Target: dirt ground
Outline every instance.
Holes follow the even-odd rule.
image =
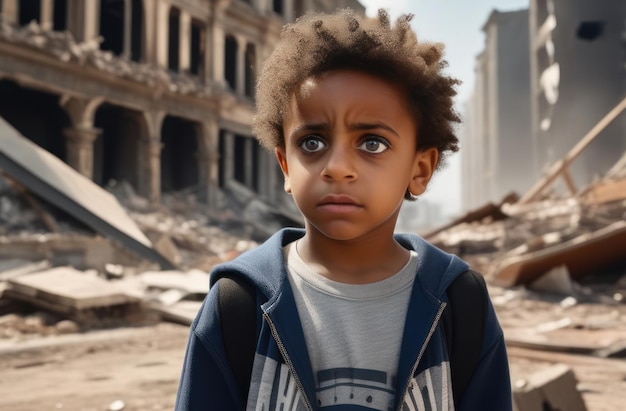
[[[39,410],[103,411],[112,410],[140,411],[173,410],[174,403],[188,332],[188,326],[163,322],[143,327],[124,327],[77,334],[43,337],[33,337],[20,341],[6,339],[0,341],[0,410],[24,411]],[[606,359],[595,356],[542,351],[516,347],[509,347],[511,368],[514,382],[556,363],[564,363],[572,368],[579,382],[579,387],[589,411],[621,411],[626,400],[626,362],[622,359]],[[521,324],[527,325],[533,322],[542,322],[564,315],[563,309],[556,303],[521,300],[517,304],[511,303],[497,308],[505,331]],[[581,304],[568,312],[576,317],[586,314],[589,318],[607,315],[624,317],[624,305],[610,306]]]
[[[0,397],[0,409],[16,411],[50,410],[94,411],[121,410],[122,402],[125,410],[142,411],[173,410],[189,327],[168,323],[160,323],[155,325],[136,328],[123,328],[30,340],[21,343],[0,345],[0,385],[2,393]]]

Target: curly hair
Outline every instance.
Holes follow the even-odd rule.
[[[263,146],[270,150],[284,145],[283,124],[292,94],[307,79],[332,70],[351,69],[367,72],[398,84],[407,91],[409,107],[418,127],[417,149],[422,150],[433,147],[438,149],[440,160],[436,167],[440,167],[447,151],[458,152],[458,141],[452,124],[461,120],[453,107],[453,100],[459,80],[446,76],[442,72],[448,63],[442,57],[444,45],[440,43],[419,42],[410,25],[413,15],[401,15],[392,26],[388,13],[380,8],[377,18],[360,17],[350,9],[342,9],[333,14],[309,13],[284,26],[279,43],[266,61],[257,81],[256,96],[256,112],[253,125],[255,134]]]

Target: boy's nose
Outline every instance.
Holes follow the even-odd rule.
[[[350,180],[356,179],[357,173],[355,166],[354,156],[349,147],[342,147],[339,145],[334,145],[327,151],[327,160],[324,168],[322,172],[323,177],[328,180],[338,181],[347,179]]]

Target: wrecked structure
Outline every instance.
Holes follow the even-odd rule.
[[[463,171],[463,200],[465,210],[478,207],[486,201],[496,202],[510,191],[525,192],[558,160],[564,156],[589,130],[626,96],[626,62],[624,58],[626,25],[626,2],[606,0],[591,2],[580,0],[530,0],[529,9],[507,12],[494,10],[485,24],[485,49],[477,58],[474,91],[466,106],[462,153]],[[626,149],[626,118],[622,115],[604,129],[601,137],[596,139],[571,168],[569,183],[553,187],[558,190],[585,186],[608,171]]]
[[[279,168],[253,138],[250,125],[253,110],[255,75],[263,60],[272,50],[283,25],[309,10],[331,11],[338,7],[350,7],[362,14],[365,8],[356,0],[154,0],[2,0],[0,4],[0,115],[25,136],[63,160],[80,173],[103,187],[111,181],[127,180],[140,195],[157,204],[162,194],[192,187],[209,204],[219,207],[221,190],[231,182],[247,187],[265,201],[279,205],[284,202]]]

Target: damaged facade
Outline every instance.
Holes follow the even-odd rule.
[[[607,0],[591,2],[582,0],[531,0],[529,9],[511,12],[493,12],[485,25],[485,50],[477,57],[475,90],[466,107],[463,155],[464,209],[476,208],[486,201],[498,201],[511,191],[523,193],[547,171],[548,167],[561,159],[626,96],[626,3]],[[567,189],[573,193],[608,171],[626,149],[626,118],[622,115],[607,125],[568,172]]]
[[[280,204],[284,197],[279,169],[269,154],[258,145],[251,132],[256,71],[277,42],[282,25],[309,10],[331,11],[338,7],[350,7],[362,14],[365,8],[355,0],[330,1],[322,0],[123,0],[1,0],[0,5],[0,115],[25,136],[63,160],[80,173],[102,186],[121,180],[128,181],[137,192],[157,204],[163,193],[192,188],[211,205],[219,207],[222,189],[232,181],[243,185],[269,203]]]

